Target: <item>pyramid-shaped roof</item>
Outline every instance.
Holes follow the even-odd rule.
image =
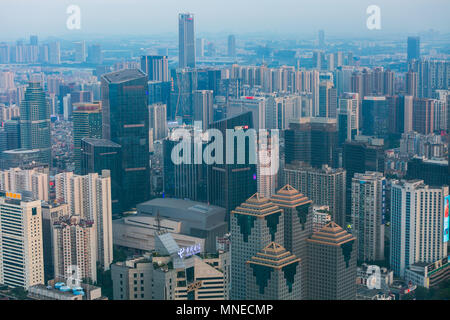
[[[279,207],[271,202],[270,199],[264,197],[258,193],[255,193],[242,204],[231,211],[231,214],[241,214],[252,215],[260,217],[264,217],[264,216],[282,211]]]
[[[271,242],[247,262],[249,264],[256,264],[265,266],[270,267],[276,269],[280,269],[289,264],[300,261],[300,258],[298,258],[290,252],[286,250],[283,246],[275,242]]]
[[[307,197],[288,184],[283,187],[275,194],[271,197],[271,201],[275,204],[281,207],[296,207],[300,205],[309,204],[313,203]]]
[[[318,243],[335,246],[338,246],[342,244],[357,239],[353,235],[346,231],[341,227],[333,221],[331,221],[323,227],[318,231],[314,233],[308,241],[309,242]]]

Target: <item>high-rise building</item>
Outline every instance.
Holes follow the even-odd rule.
[[[190,13],[180,13],[179,16],[179,68],[187,68],[185,67],[195,68],[195,43],[194,20],[194,15]]]
[[[346,171],[341,168],[334,169],[327,166],[320,168],[314,168],[295,163],[286,166],[283,170],[284,183],[290,185],[306,196],[317,205],[324,205],[328,206],[333,221],[343,224],[346,222]]]
[[[122,186],[121,181],[122,168],[121,167],[121,146],[109,140],[92,138],[84,138],[81,142],[81,175],[85,175],[92,173],[102,174],[102,170],[110,170],[111,182],[111,192],[112,212],[113,214],[122,212],[120,198]]]
[[[38,284],[44,284],[43,242],[41,200],[30,200],[23,198],[21,194],[13,193],[8,192],[0,198],[0,283],[16,287],[22,287],[26,290],[31,286]]]
[[[152,130],[152,135],[153,141],[160,140],[164,139],[167,135],[167,105],[159,103],[154,103],[156,104],[149,105],[149,125],[151,132]]]
[[[319,117],[330,118],[336,118],[337,106],[337,90],[333,87],[333,83],[328,81],[322,81],[319,86]]]
[[[75,104],[75,109],[72,114],[73,124],[74,157],[75,165],[75,174],[81,174],[81,140],[84,138],[102,138],[102,117],[101,102],[96,102],[94,103],[85,103]]]
[[[234,35],[229,35],[228,38],[228,56],[231,57],[235,57],[236,55],[236,39]]]
[[[436,100],[432,99],[424,98],[415,98],[413,101],[413,105],[412,122],[413,130],[419,133],[426,134],[431,133],[436,130],[435,125],[435,118]]]
[[[146,93],[147,83],[147,77],[143,72],[137,69],[125,69],[117,72],[105,74],[101,77],[102,88],[103,138],[110,140],[122,146],[121,160],[122,172],[121,181],[122,185],[121,196],[121,205],[124,210],[135,207],[139,203],[149,199],[150,193],[149,142],[149,119]]]
[[[229,98],[226,110],[227,117],[232,117],[243,113],[249,111],[251,111],[253,118],[253,125],[255,130],[265,129],[266,119],[265,120],[266,110],[266,99],[263,97],[244,96],[237,99],[233,98]]]
[[[301,274],[302,268],[300,259],[287,250],[281,245],[272,241],[254,256],[246,262],[246,294],[245,296],[247,300],[300,300],[302,297],[302,284]]]
[[[60,44],[59,42],[53,42],[49,44],[48,49],[48,60],[50,64],[56,64],[54,65],[61,64]]]
[[[82,218],[78,215],[63,216],[53,222],[52,230],[53,248],[54,274],[55,278],[67,280],[75,276],[80,280],[90,280],[96,283],[97,279],[96,256],[97,258],[96,245],[96,238],[94,222]]]
[[[365,96],[362,102],[362,125],[361,130],[363,135],[370,136],[384,137],[387,136],[388,132],[389,115],[387,103],[385,97],[377,97]]]
[[[354,93],[346,93],[343,97],[339,99],[338,109],[337,114],[338,138],[339,145],[342,145],[345,141],[349,141],[353,140],[359,131],[359,101],[358,94]]]
[[[205,49],[205,39],[203,38],[197,38],[196,41],[196,50],[195,48],[196,53],[196,57],[202,58],[204,57]]]
[[[141,70],[147,74],[149,81],[158,81],[167,82],[169,81],[168,58],[167,56],[159,56],[149,55],[147,56],[141,56],[141,60],[140,65]]]
[[[405,78],[406,86],[405,84],[406,90],[406,94],[409,96],[417,97],[418,91],[418,73],[411,70],[410,70],[405,74]]]
[[[193,119],[195,124],[195,121],[201,121],[202,123],[201,129],[206,130],[213,121],[213,90],[196,90],[193,94],[193,111],[194,115]]]
[[[53,223],[61,217],[69,215],[69,204],[50,204],[46,202],[42,202],[42,223],[43,245],[44,272],[45,282],[46,284],[48,280],[54,279],[55,271],[54,272],[53,249],[53,241],[52,237]]]
[[[319,231],[314,233],[308,241],[308,298],[314,300],[354,300],[356,297],[356,287],[357,245],[355,237],[344,230],[334,222],[330,222]]]
[[[420,60],[420,37],[408,37],[407,42],[407,60],[410,61],[414,59],[418,60],[419,58]]]
[[[444,227],[445,219],[448,219],[448,211],[445,218],[444,213],[445,206],[443,202],[449,200],[449,190],[448,186],[436,187],[425,185],[422,180],[402,180],[392,182],[391,195],[391,239],[390,264],[396,276],[404,277],[406,269],[417,262],[430,263],[440,260],[447,256],[448,228],[447,224],[447,234],[444,236]],[[446,208],[448,209],[448,201]]]
[[[370,140],[364,141],[359,141],[345,142],[343,148],[343,167],[346,172],[346,210],[347,216],[346,221],[350,221],[351,205],[351,191],[352,179],[355,173],[364,173],[367,171],[385,172],[385,165],[383,145],[376,139]]]
[[[324,30],[319,30],[318,35],[318,43],[319,47],[324,47],[325,45],[325,34]]]
[[[87,62],[91,64],[95,64],[97,65],[102,64],[103,60],[103,55],[102,50],[100,44],[93,44],[88,47],[88,51]]]
[[[235,136],[242,134],[246,135],[248,130],[253,128],[253,119],[251,111],[236,116],[212,123],[209,128],[219,130],[224,138],[223,145],[223,164],[216,162],[208,166],[208,200],[211,204],[223,207],[227,210],[227,215],[233,209],[257,191],[257,176],[256,164],[250,162],[250,153],[255,151],[250,149],[251,147],[249,139],[245,139],[244,145],[235,143],[233,138],[232,148],[226,148],[227,142],[226,129],[235,129]],[[238,148],[245,148],[244,154],[245,158],[242,164],[237,163],[237,156]],[[227,152],[233,152],[233,164],[226,164]]]
[[[284,235],[284,223],[283,210],[276,206],[268,199],[262,197],[256,193],[240,205],[231,211],[230,226],[232,240],[231,245],[231,279],[230,298],[233,300],[239,300],[246,299],[246,262],[248,261],[271,242],[283,243]]]
[[[38,82],[30,82],[25,93],[25,97],[20,106],[20,128],[21,148],[30,150],[33,149],[39,149],[41,163],[51,165],[51,152],[50,129],[50,111],[49,106],[45,98],[45,93]]]
[[[289,129],[285,131],[285,159],[286,165],[295,161],[299,161],[307,163],[312,166],[320,168],[324,163],[335,168],[337,165],[337,132],[336,119],[326,118],[299,118],[291,121]]]
[[[82,63],[86,62],[86,45],[85,41],[81,41],[76,43],[75,44],[75,62]]]
[[[103,270],[108,270],[113,259],[112,240],[112,214],[111,191],[111,179],[109,170],[103,170],[101,176],[94,172],[84,176],[75,175],[71,172],[60,173],[55,176],[55,181],[56,201],[59,203],[66,203],[70,205],[70,209],[71,215],[77,215],[86,220],[93,222],[94,226],[96,243],[95,247],[97,251],[96,258]]]
[[[384,254],[384,219],[386,207],[386,180],[381,172],[367,172],[365,173],[356,173],[352,180],[352,210],[351,214],[352,218],[352,226],[351,231],[358,241],[358,254],[357,256],[359,261],[380,261],[385,259]]]
[[[30,192],[32,196],[35,200],[49,201],[49,195],[48,184],[49,186],[48,176],[46,173],[40,172],[37,169],[23,170],[19,168],[11,168],[8,170],[0,171],[0,190],[8,192],[15,192],[20,193],[25,191]]]
[[[409,180],[423,180],[425,184],[432,186],[438,186],[449,185],[449,181],[448,169],[449,165],[448,160],[431,160],[418,158],[414,158],[407,162],[407,170],[405,178]]]
[[[291,186],[287,184],[271,197],[271,201],[282,209],[284,210],[284,247],[294,255],[300,259],[300,270],[301,276],[299,280],[301,287],[299,299],[306,299],[307,295],[307,254],[307,244],[306,240],[311,236],[312,232],[313,217],[312,210],[312,201]]]

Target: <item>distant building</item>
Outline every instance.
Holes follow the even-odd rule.
[[[285,131],[285,161],[287,165],[295,161],[301,161],[307,163],[313,167],[321,167],[324,163],[331,167],[336,167],[338,162],[336,150],[338,141],[336,119],[326,118],[299,118],[301,119],[291,121],[289,129]]]
[[[229,35],[228,38],[228,56],[231,57],[235,57],[236,55],[236,39],[234,35]]]
[[[420,37],[408,37],[407,42],[407,60],[408,62],[414,59],[418,60],[419,58],[420,60]]]
[[[178,18],[179,22],[179,68],[184,68],[186,67],[195,68],[195,42],[194,19],[194,15],[190,13],[181,13]]]

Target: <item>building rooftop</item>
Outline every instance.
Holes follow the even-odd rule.
[[[94,146],[111,147],[115,147],[119,148],[122,146],[110,140],[105,139],[91,138],[83,138],[82,140]]]
[[[263,217],[268,215],[277,213],[283,211],[279,207],[270,201],[270,199],[264,197],[258,193],[256,193],[253,195],[243,203],[235,208],[235,209],[231,211],[231,214],[239,214],[250,215],[259,217]]]
[[[318,243],[327,245],[338,246],[342,244],[346,243],[357,239],[354,236],[343,229],[338,225],[332,221],[327,224],[321,229],[313,234],[310,239],[306,240],[309,242]]]
[[[138,79],[144,77],[146,78],[146,76],[141,70],[137,69],[124,69],[115,72],[109,73],[102,75],[102,78],[106,80],[108,83],[112,83],[117,84],[128,81]]]
[[[209,230],[225,223],[225,209],[217,206],[209,205],[205,203],[185,199],[171,198],[157,198],[137,205],[138,215],[148,215],[155,216],[159,213],[160,217],[176,221],[181,221],[185,225],[181,228],[186,232],[192,228],[205,230]]]

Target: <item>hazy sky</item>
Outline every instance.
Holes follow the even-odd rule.
[[[31,34],[37,34],[42,37],[53,36],[92,34],[118,35],[122,34],[151,35],[177,32],[177,13],[190,11],[196,16],[196,32],[203,33],[233,32],[238,34],[260,32],[295,34],[316,34],[318,29],[324,29],[327,35],[367,35],[378,33],[414,33],[430,29],[438,30],[442,33],[450,33],[450,0],[444,0],[38,0],[0,0],[0,39],[12,39],[18,37],[27,37]],[[366,27],[367,14],[365,9],[370,5],[378,5],[381,9],[381,31],[369,31]],[[66,25],[67,15],[66,10],[70,4],[77,4],[81,9],[81,31],[67,30]]]

